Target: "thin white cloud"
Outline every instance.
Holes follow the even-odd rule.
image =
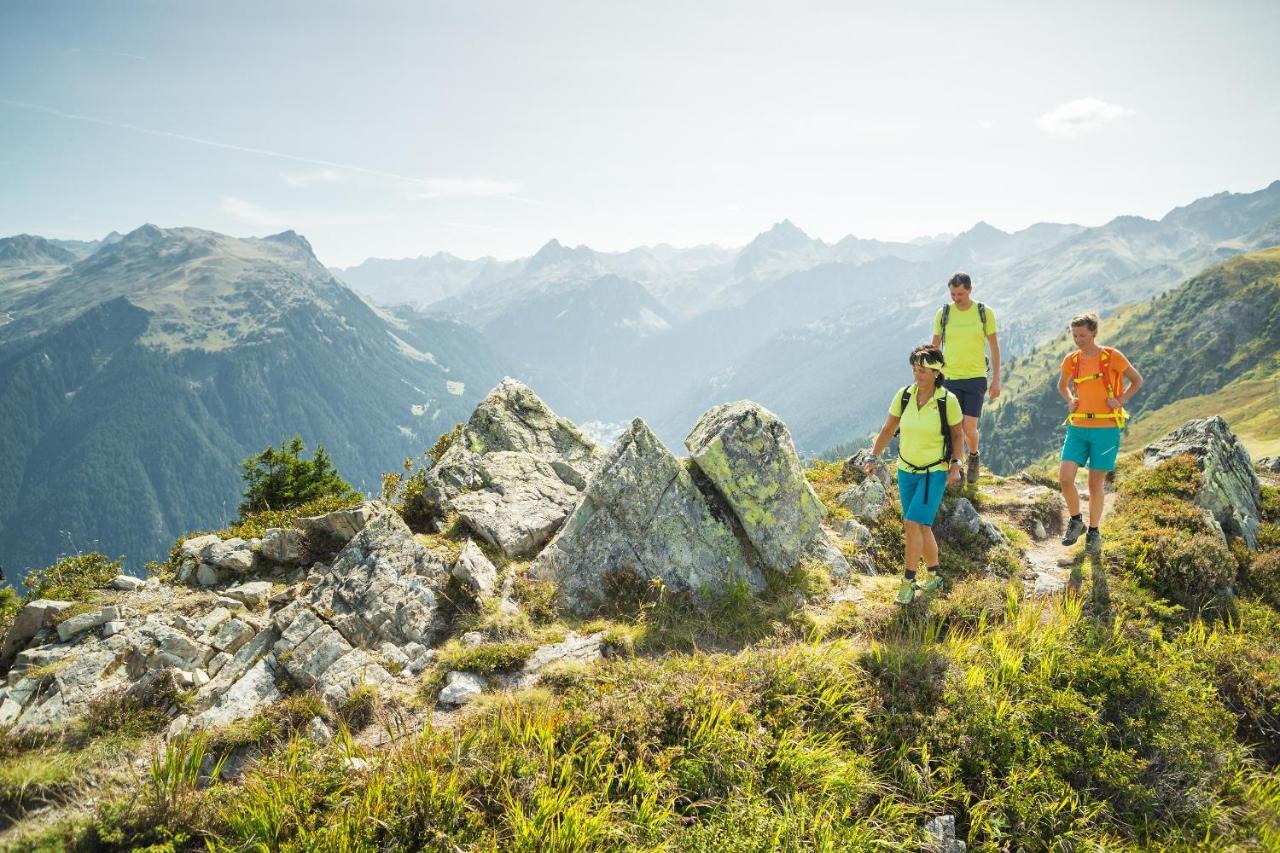
[[[331,184],[344,182],[349,175],[338,169],[327,167],[300,173],[286,173],[281,176],[288,186],[299,188],[305,188],[320,184]]]
[[[413,193],[414,197],[425,199],[447,197],[512,197],[521,190],[519,184],[486,177],[447,179],[426,179],[421,182],[421,189]]]
[[[989,119],[979,120],[979,126],[981,129],[988,130],[993,129],[996,125],[996,121]]]
[[[235,197],[223,197],[219,204],[219,208],[222,212],[247,223],[263,227],[281,227],[288,224],[288,217],[284,214],[264,208],[250,201]]]
[[[528,203],[537,203],[513,194],[519,191],[519,184],[487,178],[419,178],[356,165],[305,157],[271,150],[233,144],[89,116],[65,112],[51,107],[4,98],[0,98],[0,104],[77,121],[82,121],[221,149],[253,154],[395,181],[414,190],[417,197],[434,198],[446,196],[476,195],[501,198]]]
[[[1062,104],[1053,110],[1042,115],[1038,123],[1040,129],[1051,136],[1064,137],[1076,137],[1092,131],[1125,117],[1133,115],[1134,111],[1121,105],[1108,103],[1097,98],[1087,97]]]

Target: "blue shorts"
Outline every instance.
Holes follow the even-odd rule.
[[[1082,427],[1072,424],[1068,424],[1061,456],[1062,461],[1070,461],[1094,471],[1114,471],[1120,442],[1121,430],[1117,427]]]
[[[904,519],[929,527],[933,524],[947,486],[947,470],[942,470],[925,473],[913,473],[899,469],[897,473],[899,493]],[[926,501],[926,477],[928,489]]]

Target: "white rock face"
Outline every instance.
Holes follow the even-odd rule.
[[[80,614],[69,618],[59,623],[57,630],[59,638],[64,642],[83,632],[108,622],[118,620],[121,615],[117,607],[111,606]]]
[[[135,591],[146,586],[146,580],[128,575],[118,575],[109,582],[109,587],[113,589],[124,591]]]
[[[487,685],[486,680],[481,676],[471,673],[453,671],[447,674],[447,684],[441,691],[438,700],[440,704],[452,706],[460,706],[468,703],[481,694]]]
[[[303,533],[295,528],[269,528],[264,533],[261,543],[261,554],[264,558],[283,565],[300,565],[305,555]]]
[[[264,607],[272,592],[273,586],[269,581],[253,581],[228,588],[223,591],[224,595],[240,602],[253,611]]]
[[[472,540],[468,539],[454,565],[452,572],[454,577],[474,591],[478,600],[486,600],[493,597],[497,590],[497,570],[483,552]]]

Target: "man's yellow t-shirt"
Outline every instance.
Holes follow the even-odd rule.
[[[1110,414],[1113,410],[1106,403],[1117,385],[1124,386],[1123,374],[1129,369],[1130,364],[1125,356],[1118,350],[1111,348],[1108,360],[1108,375],[1100,379],[1087,380],[1074,384],[1075,394],[1079,401],[1076,413]],[[1077,350],[1065,358],[1061,366],[1061,371],[1069,377],[1088,377],[1102,372],[1102,350],[1097,356],[1089,357]],[[1100,428],[1117,427],[1115,419],[1092,419],[1081,418],[1070,420],[1076,426],[1090,428]],[[1079,366],[1077,371],[1073,363],[1079,355]]]
[[[962,423],[963,416],[958,399],[941,388],[936,389],[931,398],[921,407],[916,406],[916,388],[913,384],[905,413],[902,409],[900,391],[894,396],[888,414],[900,418],[899,455],[898,468],[909,473],[912,469],[904,461],[919,465],[937,462],[929,467],[929,471],[948,470],[951,461],[943,456],[945,449],[938,410],[939,399],[944,396],[948,426],[956,426]]]
[[[987,365],[986,356],[987,336],[997,332],[995,313],[990,306],[985,306],[986,323],[983,329],[976,301],[972,301],[968,310],[959,310],[955,304],[950,305],[945,338],[942,344],[945,358],[945,376],[950,379],[964,379],[983,378],[987,376]],[[942,336],[942,308],[935,315],[933,335]]]

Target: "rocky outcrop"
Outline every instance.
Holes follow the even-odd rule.
[[[717,516],[688,473],[640,418],[634,421],[613,447],[562,530],[530,566],[532,576],[554,582],[565,607],[579,614],[593,613],[604,601],[606,585],[612,577],[630,577],[643,582],[659,578],[673,592],[721,594],[729,585],[740,580],[755,592],[763,588],[764,577],[735,535],[730,519]]]
[[[993,523],[981,516],[971,502],[966,498],[957,498],[949,513],[941,516],[935,530],[945,539],[949,537],[962,536],[979,537],[990,545],[999,545],[1008,544],[1008,537]]]
[[[1190,454],[1204,475],[1204,484],[1195,497],[1195,502],[1211,514],[1227,536],[1241,538],[1250,549],[1257,549],[1261,507],[1260,483],[1252,466],[1248,452],[1223,419],[1216,417],[1189,421],[1145,449],[1144,464],[1153,466],[1167,459]]]
[[[789,431],[775,415],[752,401],[741,401],[712,408],[702,416],[684,442],[696,467],[708,478],[733,511],[764,566],[778,572],[789,573],[820,528],[826,511],[806,480]]]
[[[849,511],[855,518],[864,523],[870,523],[877,520],[888,504],[888,493],[885,486],[877,477],[865,477],[862,481],[842,491],[837,497],[838,503]]]
[[[605,454],[570,422],[558,416],[526,386],[509,378],[504,380],[483,399],[462,431],[428,473],[421,501],[428,516],[440,519],[456,511],[476,533],[502,550],[507,556],[520,558],[532,555],[554,534],[576,503],[582,488]]]
[[[478,601],[485,601],[494,597],[498,590],[498,570],[473,541],[467,540],[452,569],[453,576],[472,591]]]

